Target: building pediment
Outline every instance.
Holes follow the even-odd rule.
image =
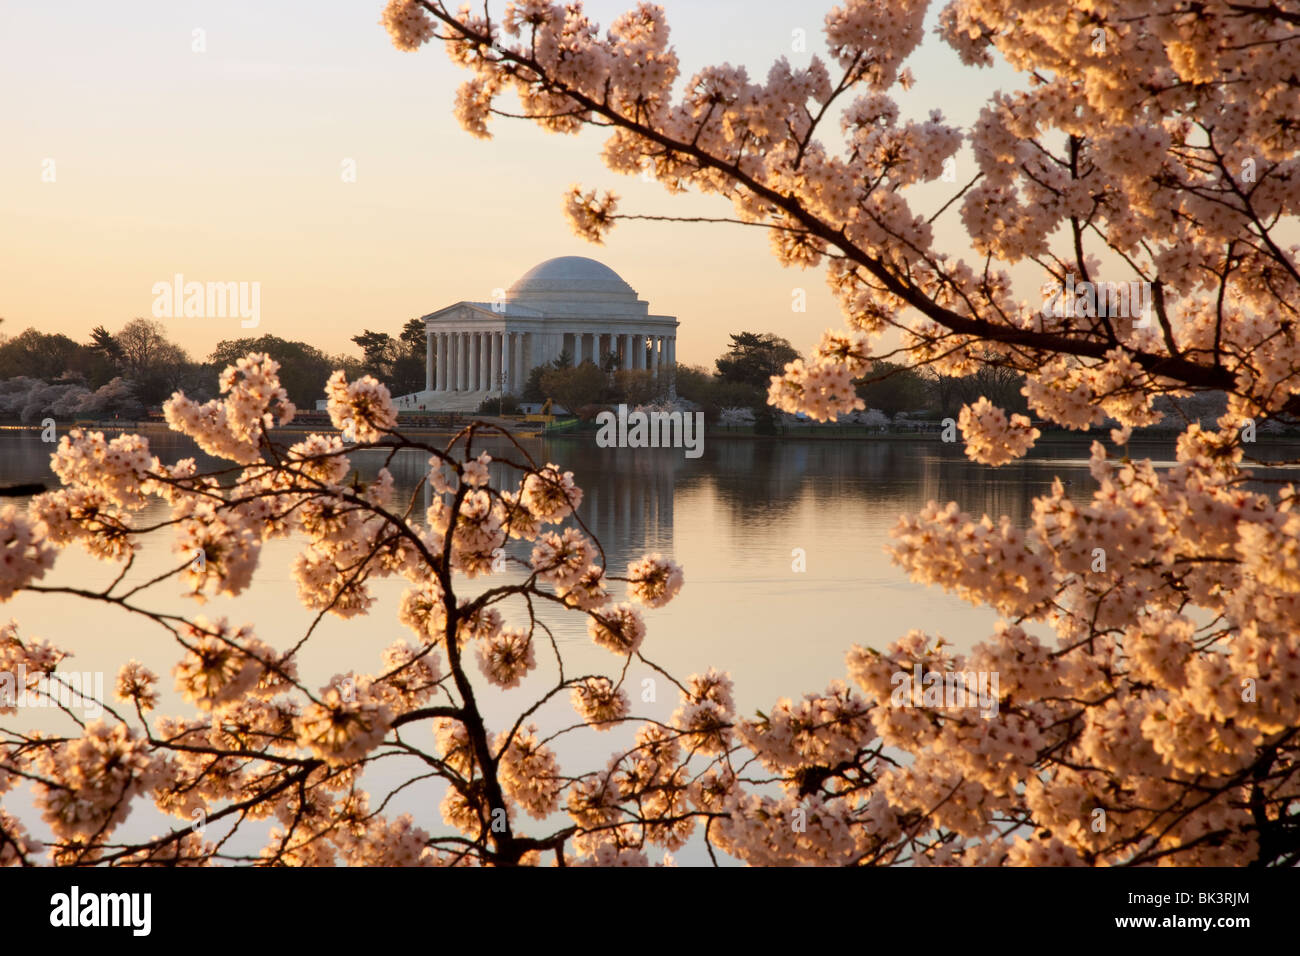
[[[463,300],[421,317],[427,325],[443,324],[451,322],[473,322],[487,320],[500,320],[504,318],[516,318],[539,319],[544,318],[544,314],[536,310],[518,306],[509,302],[495,305],[491,303]]]

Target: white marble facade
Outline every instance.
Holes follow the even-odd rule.
[[[553,361],[566,351],[574,365],[588,359],[603,367],[615,355],[618,368],[647,370],[666,378],[670,393],[675,362],[676,317],[649,314],[649,306],[616,272],[594,260],[574,255],[549,259],[531,269],[494,302],[461,301],[424,316],[427,334],[426,389],[397,399],[399,409],[474,411],[487,396],[521,393],[531,368]]]

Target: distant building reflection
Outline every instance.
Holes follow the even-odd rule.
[[[679,449],[625,449],[597,447],[593,441],[577,437],[536,442],[527,447],[539,463],[554,462],[572,473],[585,494],[578,514],[604,548],[611,567],[646,552],[673,552],[675,502],[681,496],[704,495],[733,528],[753,530],[790,518],[808,505],[846,504],[891,525],[900,515],[919,511],[926,501],[954,502],[975,517],[1008,515],[1019,527],[1031,521],[1033,497],[1049,492],[1053,476],[1059,473],[1076,501],[1089,496],[1095,485],[1076,448],[1035,449],[1028,458],[994,469],[968,460],[960,446],[936,441],[882,441],[710,439],[701,459],[686,459]],[[428,455],[404,452],[390,462],[401,510],[424,475]],[[496,487],[517,487],[519,472],[494,460],[490,474]],[[365,461],[353,461],[367,479],[384,459],[368,452]],[[519,459],[517,449],[489,446],[491,453]],[[427,485],[416,518],[421,521],[431,499]],[[513,543],[510,552],[524,559],[531,545]]]
[[[678,449],[603,449],[573,445],[547,449],[536,456],[540,465],[551,460],[573,473],[584,495],[577,514],[605,550],[611,566],[648,552],[671,552],[673,537],[674,494],[685,459]],[[394,478],[394,509],[403,512],[427,473],[428,455],[405,451],[386,464]],[[508,489],[518,487],[520,471],[495,460],[489,468],[493,487]],[[372,451],[364,456],[354,455],[354,463],[364,481],[372,479],[385,459]],[[423,483],[414,517],[421,525],[434,496],[428,482]],[[508,550],[516,556],[525,557],[532,546],[513,542]],[[489,447],[489,452],[519,460],[518,451]]]
[[[602,449],[601,453],[609,458],[608,467],[584,469],[585,474],[575,473],[575,479],[584,489],[584,498],[579,510],[579,516],[606,550],[607,556],[613,558],[612,548],[620,559],[646,552],[671,551],[673,538],[674,495],[679,471],[683,468],[683,458],[679,451],[666,449]]]

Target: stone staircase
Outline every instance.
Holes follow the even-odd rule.
[[[393,401],[399,412],[456,412],[464,414],[476,412],[484,400],[490,396],[495,398],[497,393],[485,391],[463,392],[443,392],[422,391],[406,395],[394,397]]]

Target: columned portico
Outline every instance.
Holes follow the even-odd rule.
[[[589,361],[601,368],[648,371],[662,380],[665,370],[674,368],[677,321],[673,316],[650,315],[648,304],[610,268],[584,257],[559,257],[537,265],[507,290],[505,302],[462,301],[425,316],[426,332],[425,391],[402,397],[400,408],[474,412],[486,398],[522,392],[532,369],[567,354],[571,365]],[[673,378],[668,375],[669,395]]]

